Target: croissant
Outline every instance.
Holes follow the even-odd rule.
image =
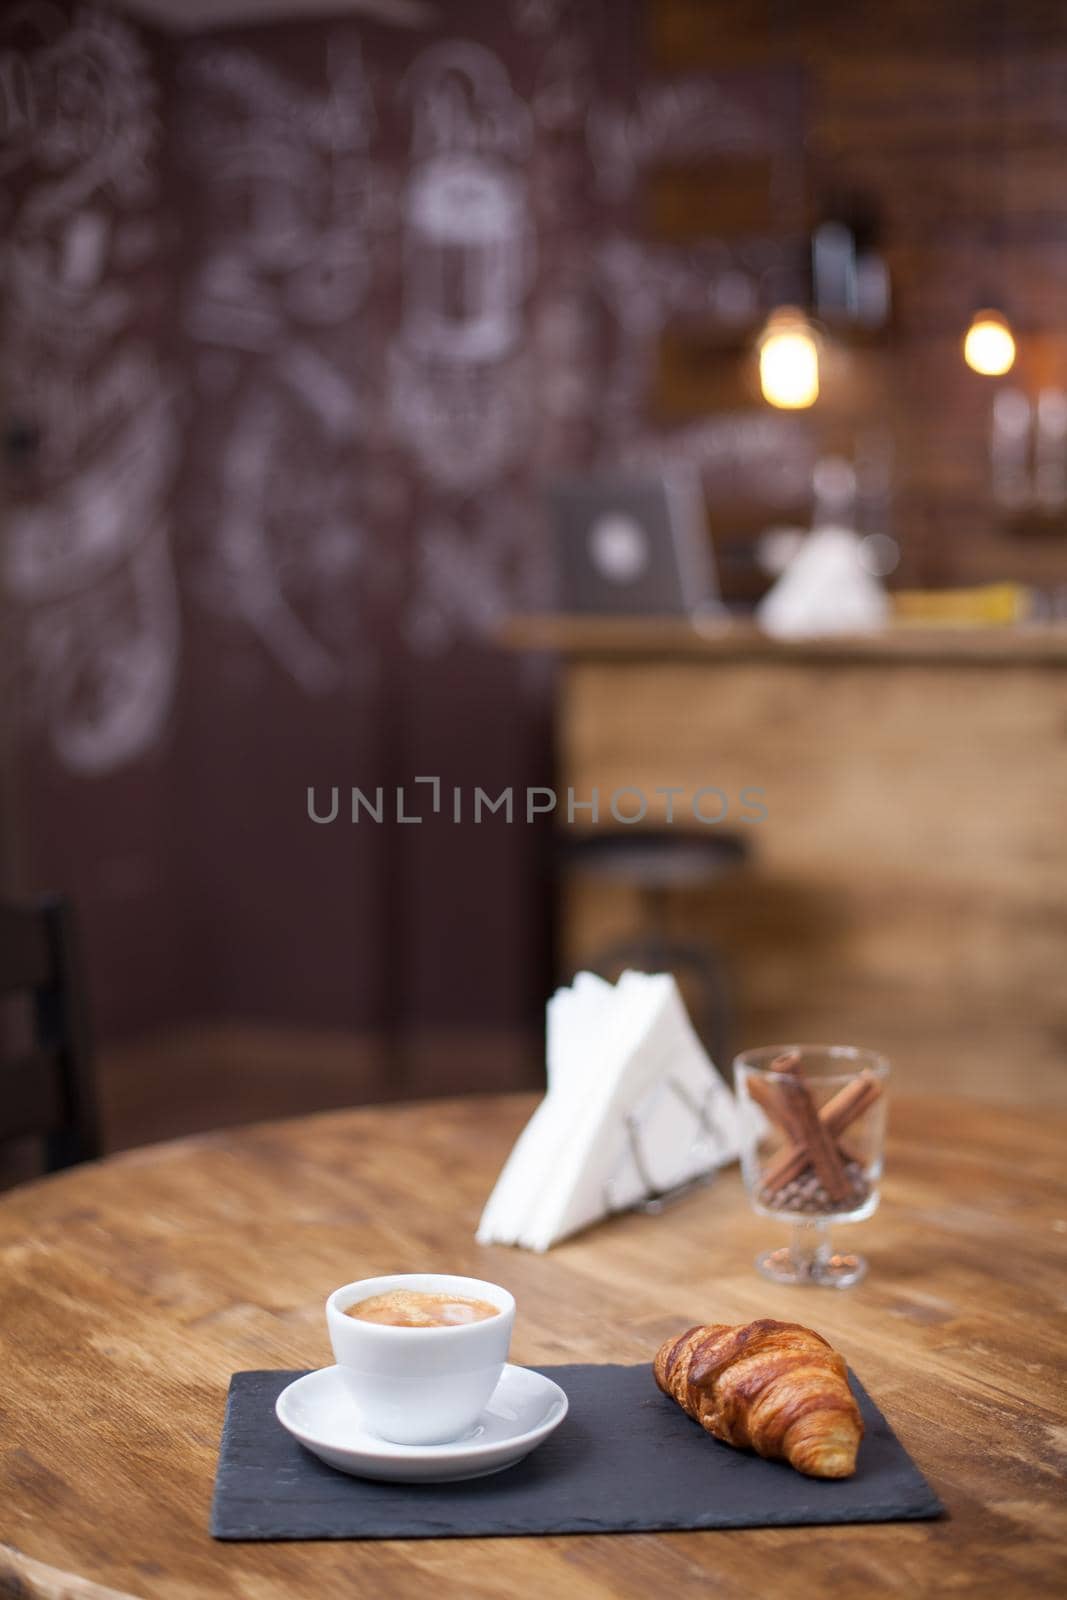
[[[715,1437],[739,1449],[749,1447],[765,1458],[782,1459],[804,1474],[827,1478],[847,1477],[853,1473],[864,1424],[848,1384],[844,1359],[816,1332],[798,1324],[765,1319],[742,1325],[697,1326],[666,1342],[655,1356],[654,1371],[658,1387]]]

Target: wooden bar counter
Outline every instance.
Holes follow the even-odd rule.
[[[1041,1104],[1067,1101],[1067,628],[891,629],[882,634],[782,644],[739,622],[704,629],[668,619],[532,618],[512,619],[502,637],[509,648],[560,653],[557,785],[582,801],[600,791],[600,828],[637,833],[613,820],[607,806],[613,791],[637,788],[649,799],[646,826],[665,823],[667,799],[655,789],[679,786],[674,827],[707,832],[689,805],[694,792],[713,785],[731,799],[722,825],[745,835],[752,864],[706,893],[680,893],[672,901],[672,932],[710,940],[726,955],[738,1004],[741,1044],[800,1038],[849,1040],[886,1049],[908,1083]],[[631,890],[574,875],[564,892],[563,959],[572,967],[607,940],[634,927],[640,911]],[[741,790],[761,790],[766,820],[745,824],[739,797]],[[577,811],[573,829],[590,828],[589,812]]]

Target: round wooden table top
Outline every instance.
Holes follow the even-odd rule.
[[[735,1169],[661,1215],[619,1217],[544,1256],[475,1244],[473,1232],[483,1201],[532,1101],[502,1096],[343,1112],[150,1147],[14,1191],[0,1198],[0,1279],[3,1435],[0,1462],[0,1593],[96,1595],[92,1583],[151,1600],[229,1596],[252,1600],[342,1594],[591,1600],[647,1596],[916,1594],[1029,1595],[1057,1592],[1067,1554],[1067,1419],[1064,1412],[1067,1198],[1063,1161],[1067,1116],[937,1100],[894,1101],[882,1210],[850,1235],[872,1260],[868,1281],[852,1291],[796,1290],[763,1282],[751,1262],[776,1229],[750,1212]],[[235,1369],[316,1367],[331,1361],[321,1304],[332,1287],[360,1276],[403,1270],[447,1270],[499,1280],[516,1292],[515,1362],[648,1361],[665,1337],[697,1321],[743,1321],[768,1316],[811,1323],[844,1352],[946,1505],[941,1522],[636,1535],[385,1542],[215,1543],[206,1531],[228,1378]]]

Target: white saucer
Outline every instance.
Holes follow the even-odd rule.
[[[275,1409],[279,1421],[300,1443],[332,1467],[357,1476],[382,1480],[444,1482],[486,1476],[514,1465],[534,1449],[563,1421],[568,1409],[567,1395],[555,1382],[531,1370],[507,1364],[498,1385],[475,1425],[461,1439],[438,1445],[405,1445],[392,1443],[364,1430],[356,1407],[333,1366],[310,1373],[287,1386],[278,1397]]]

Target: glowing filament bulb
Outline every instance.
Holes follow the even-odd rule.
[[[1007,321],[1001,313],[989,308],[976,312],[964,340],[963,350],[966,362],[977,373],[990,376],[999,376],[1008,372],[1014,364],[1016,352],[1015,341]]]
[[[759,366],[761,390],[765,400],[776,407],[787,409],[799,409],[811,406],[819,396],[819,360],[818,349],[811,325],[801,312],[791,308],[784,308],[771,315],[759,343]]]

